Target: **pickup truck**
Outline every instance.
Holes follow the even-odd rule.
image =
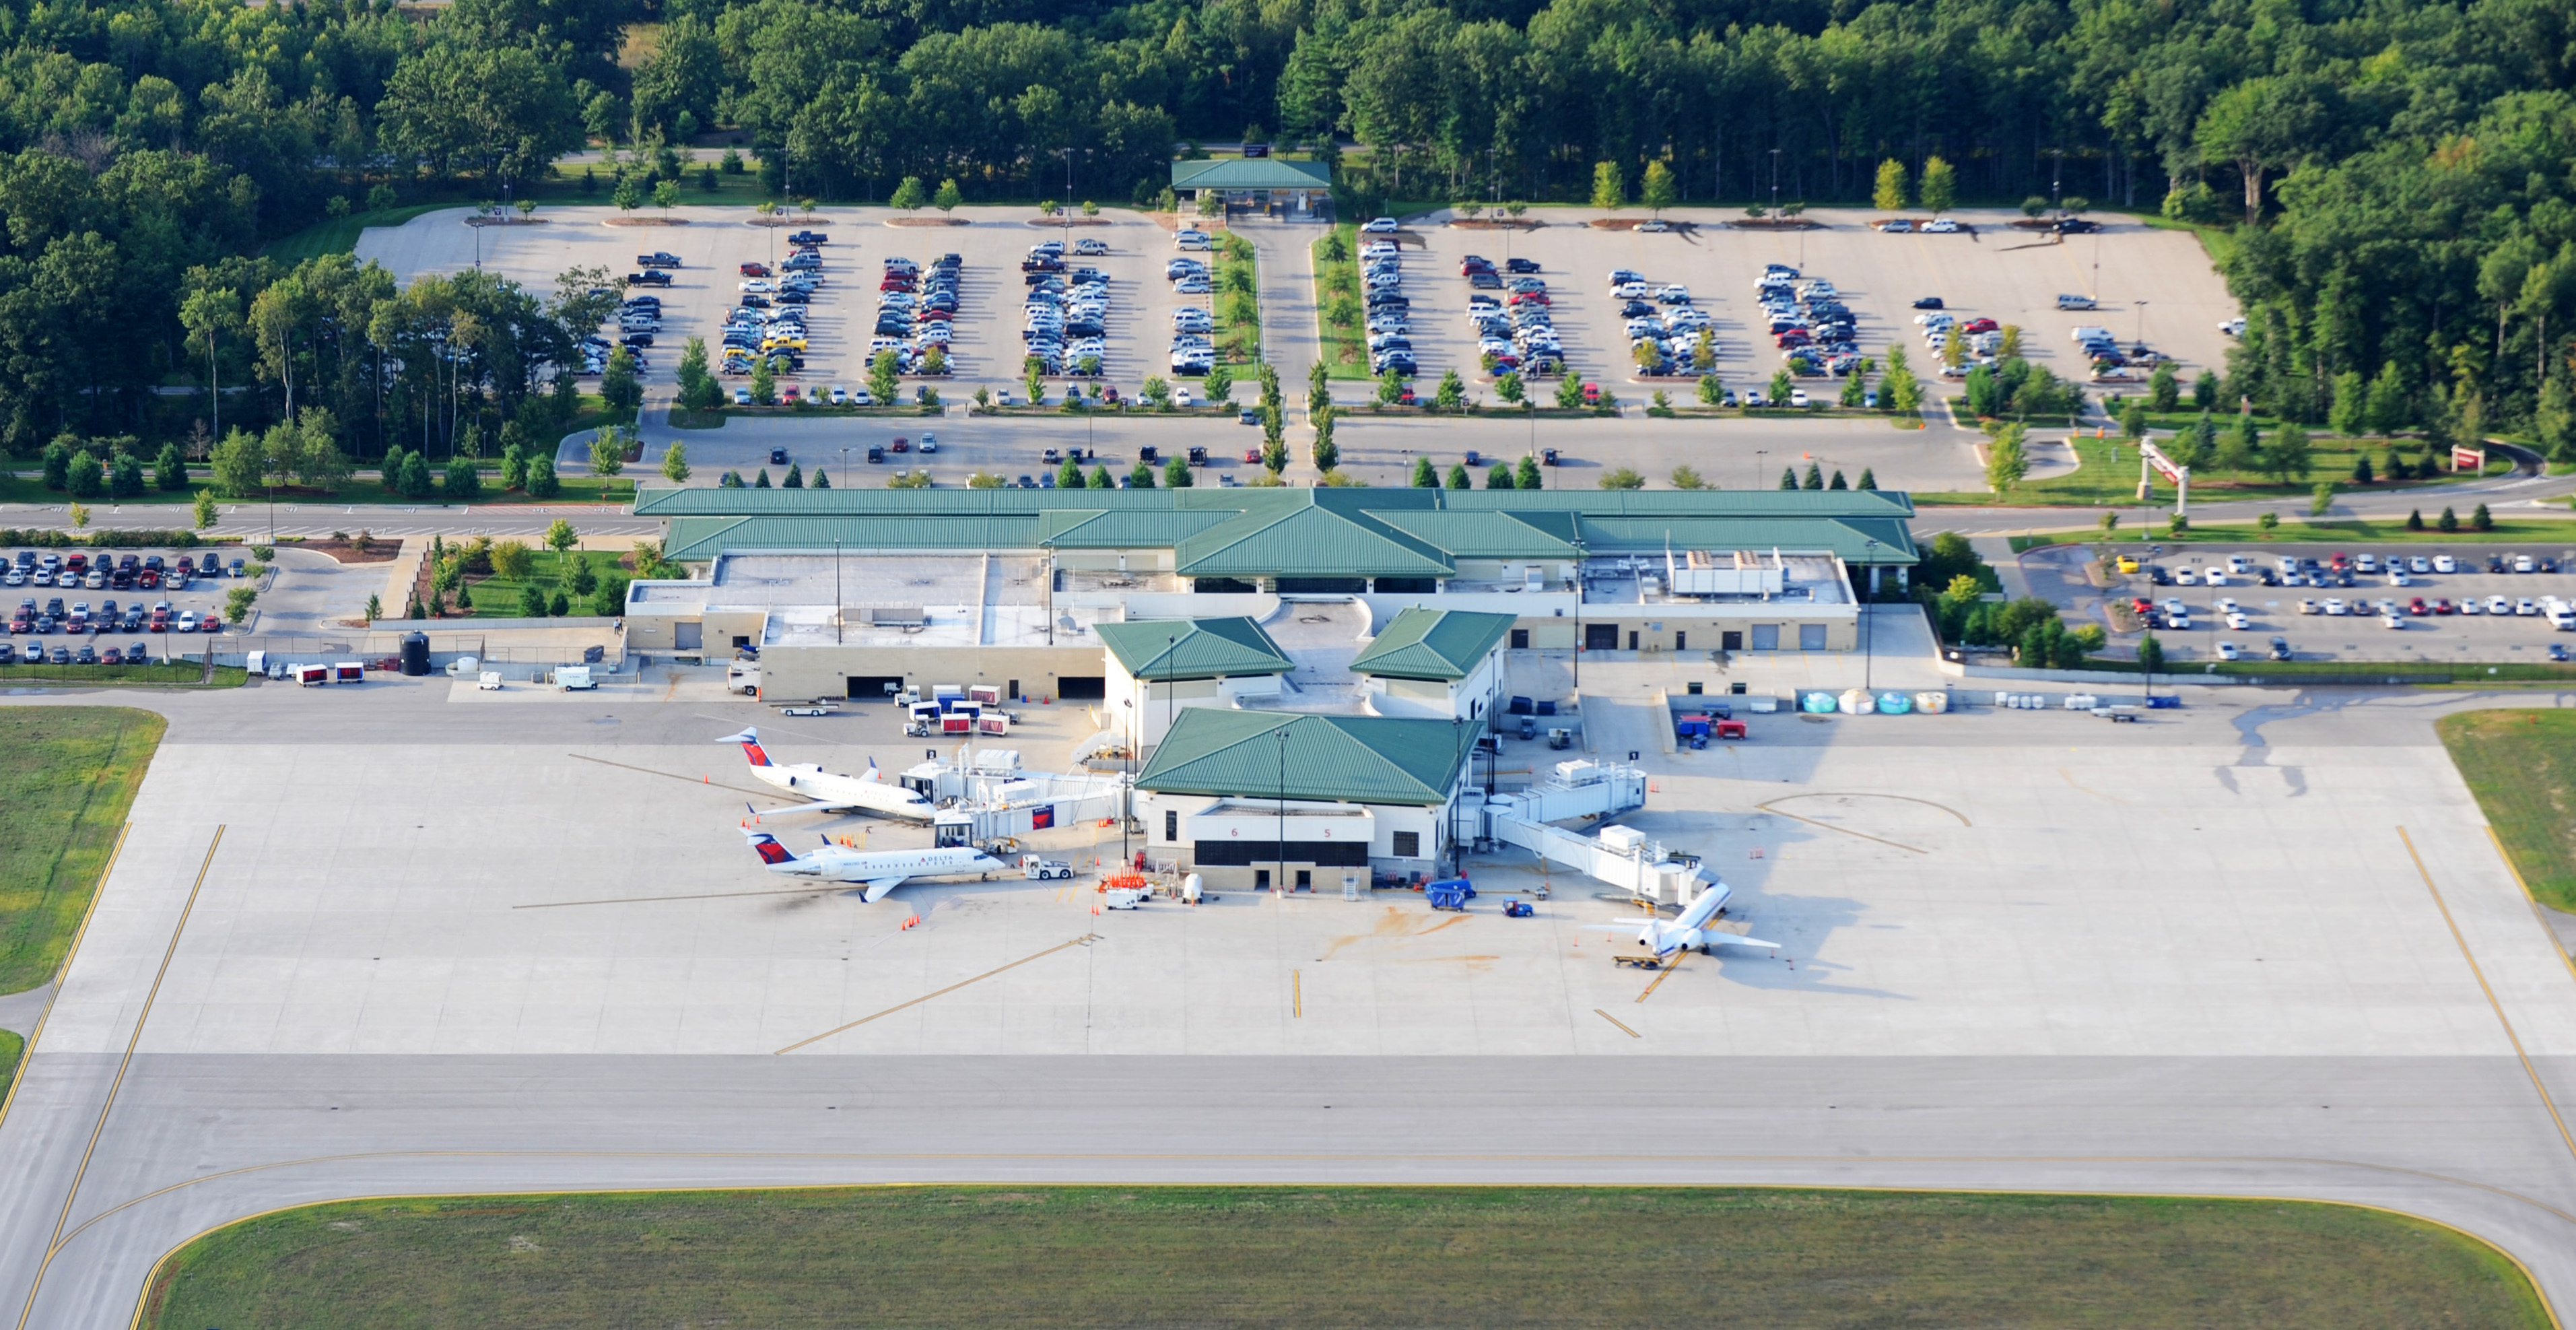
[[[635,262],[639,268],[652,268],[675,269],[683,266],[682,260],[676,255],[666,252],[655,252],[636,256]]]
[[[668,287],[672,285],[672,279],[669,273],[654,269],[627,274],[627,283],[631,286],[651,286]]]

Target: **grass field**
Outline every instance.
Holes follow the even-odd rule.
[[[100,878],[137,789],[166,725],[156,713],[117,707],[19,707],[0,709],[0,749],[13,757],[0,767],[0,993],[23,991],[46,983],[59,967]]]
[[[2461,713],[2441,718],[2436,728],[2514,866],[2533,895],[2560,910],[2576,910],[2576,712],[2549,710],[2499,710]]]
[[[572,613],[577,616],[589,614],[588,597],[571,592],[570,573],[576,562],[587,562],[595,575],[603,580],[613,575],[628,575],[617,565],[623,551],[574,550],[560,562],[552,549],[536,548],[528,580],[550,596],[560,588],[572,601]],[[475,601],[473,617],[519,617],[522,582],[494,577],[469,582]]]
[[[2496,1251],[2444,1228],[2370,1211],[2286,1202],[1725,1189],[924,1187],[362,1201],[313,1206],[247,1221],[182,1247],[155,1276],[144,1327],[737,1325],[782,1326],[1458,1326],[1889,1325],[2399,1327],[2548,1325],[2532,1286]]]
[[[0,686],[33,683],[58,683],[91,686],[143,685],[162,686],[195,686],[205,678],[202,664],[183,661],[157,662],[136,666],[74,665],[0,665]],[[211,687],[239,686],[246,681],[246,672],[239,667],[217,666]],[[172,650],[180,650],[188,644],[183,641]]]
[[[2533,554],[2576,546],[2576,521],[2497,518],[2492,531],[2442,532],[2429,526],[2423,531],[2409,531],[2402,521],[2286,519],[2268,534],[2249,522],[2196,526],[2176,535],[2165,534],[2161,527],[2145,533],[2124,525],[2113,543],[2123,548],[2137,547],[2148,541],[2168,545],[2188,543],[2241,545],[2270,542],[2342,544],[2496,544],[2525,547]],[[2032,533],[2007,537],[2016,553],[2051,545],[2099,543],[2099,530]]]
[[[425,213],[459,205],[456,201],[412,205],[370,212],[358,212],[314,224],[270,243],[263,251],[268,256],[287,265],[330,254],[352,252],[361,231],[373,227],[401,225]]]
[[[0,1030],[0,1098],[5,1098],[7,1090],[13,1080],[15,1068],[23,1053],[23,1037],[12,1031]]]
[[[2365,488],[2349,483],[2356,457],[2368,454],[2376,467],[2383,449],[2367,439],[2319,438],[2312,440],[2314,463],[2308,479],[2285,485],[2266,475],[2213,470],[2192,474],[2193,498],[2201,501],[2278,499],[2285,505],[2281,514],[2286,526],[2304,512],[2317,482],[2334,481],[2339,495],[2422,492],[2429,523],[2447,500],[2440,491],[2448,484],[2478,478],[2475,474],[2445,474],[2431,481],[2376,482]],[[2076,470],[2050,479],[2027,482],[2000,496],[1984,491],[1913,493],[1918,504],[1991,506],[2081,504],[2123,505],[2136,503],[2139,449],[2120,438],[2095,439],[2086,435],[2072,439],[2082,463]],[[2159,475],[2154,482],[2151,502],[2170,506],[2175,488]],[[2485,475],[2509,474],[2512,464],[2498,454],[2491,458]],[[2464,523],[2476,501],[2469,500],[2458,513]]]

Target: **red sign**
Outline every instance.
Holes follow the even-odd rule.
[[[2451,455],[2451,465],[2455,472],[2482,473],[2486,459],[2485,449],[2454,445]]]
[[[2151,442],[2142,442],[2142,452],[2145,460],[2169,481],[2179,483],[2184,470]]]

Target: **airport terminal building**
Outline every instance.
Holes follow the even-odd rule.
[[[1300,650],[1270,638],[1313,619],[1346,644],[1387,639],[1365,688],[1389,717],[1482,713],[1493,682],[1450,676],[1488,633],[1494,651],[1639,657],[1687,653],[1858,650],[1857,601],[1916,563],[1907,496],[1879,491],[1521,491],[1331,488],[1096,490],[760,490],[693,487],[648,492],[635,511],[667,521],[666,554],[693,576],[632,584],[625,623],[630,658],[717,661],[756,650],[769,697],[877,699],[908,686],[988,684],[1010,696],[1106,704],[1262,697]],[[1122,630],[1121,624],[1244,619],[1255,631],[1208,629],[1181,652],[1172,632]],[[1477,617],[1415,620],[1388,637],[1407,609]]]

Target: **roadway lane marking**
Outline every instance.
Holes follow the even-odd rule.
[[[43,1258],[33,1280],[16,1327],[25,1330],[50,1263],[63,1247],[68,1219],[122,1083],[128,1071],[151,1012],[223,836],[226,827],[219,825],[196,875],[155,976],[135,1020],[134,1028],[73,1177]]]
[[[53,975],[55,991],[47,1000],[33,1028],[23,1043],[18,1071],[12,1079],[5,1095],[0,1095],[0,1123],[4,1123],[8,1112],[19,1090],[28,1079],[27,1072],[49,1017],[51,1009],[60,996],[60,983],[76,957],[91,920],[95,914],[99,898],[116,864],[131,829],[130,821],[122,825],[108,862],[94,886],[92,897],[64,959]]]
[[[1082,936],[962,981],[861,1018],[775,1051],[775,1055],[783,1055],[881,1018],[918,1005],[1068,948],[1096,940],[1100,935],[1087,933]]]
[[[1615,1018],[1604,1010],[1597,1008],[1595,1010],[1598,1015],[1633,1038],[1643,1038],[1640,1034]]]
[[[2401,824],[2396,829],[2455,941],[2507,1037],[2571,1156],[2576,1158],[2576,1135],[2571,1135],[2568,1127],[2478,964],[2406,829]]]

